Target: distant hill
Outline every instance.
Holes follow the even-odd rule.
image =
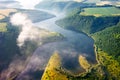
[[[63,39],[63,36],[60,34],[55,32],[51,32],[43,29],[34,27],[34,30],[37,30],[37,33],[41,34],[40,35],[36,37],[39,39],[31,41],[27,40],[26,39],[25,44],[24,46],[20,48],[17,44],[17,39],[21,31],[21,28],[17,26],[13,26],[10,22],[9,19],[10,21],[10,15],[14,14],[15,13],[17,12],[12,12],[11,14],[10,9],[3,9],[2,8],[3,12],[0,12],[1,14],[6,15],[3,19],[0,19],[0,80],[7,80],[11,79],[11,80],[18,75],[19,75],[20,71],[21,73],[23,68],[24,69],[26,67],[26,63],[31,54],[35,51],[37,47],[43,44],[48,43],[55,41],[59,41]],[[27,12],[31,12],[29,14],[30,18],[32,18],[33,22],[37,16],[38,17],[37,21],[43,20],[44,19],[49,18],[51,17],[47,17],[50,15],[51,16],[50,14],[43,12],[42,14],[41,10],[39,13],[36,13],[37,11],[28,10],[29,11]],[[27,11],[27,10],[24,10],[20,11],[22,10],[17,10],[17,11],[26,13],[28,13],[23,11]],[[42,17],[42,19],[40,19],[40,16],[43,16],[44,14],[47,16]],[[54,16],[53,14],[52,17]],[[15,62],[18,61],[17,63]],[[20,68],[21,65],[21,70]],[[21,64],[22,62],[22,66]],[[22,61],[23,60],[25,61]],[[14,63],[14,66],[13,65]],[[14,71],[13,69],[14,68]]]
[[[45,12],[37,10],[30,10],[20,9],[19,8],[20,12],[27,14],[28,18],[32,20],[32,22],[35,22],[33,23],[38,22],[39,22],[47,19],[55,17],[55,15]]]
[[[52,1],[45,1],[41,2],[35,6],[35,8],[42,9],[46,9],[55,11],[59,12],[63,11],[67,11],[72,10],[76,8],[80,8],[81,6],[81,8],[86,7],[95,6],[95,5],[91,3],[91,4],[84,3],[80,3],[75,1],[60,1],[56,2]]]
[[[56,23],[62,27],[66,29],[68,29],[79,32],[80,31],[84,32],[88,34],[94,39],[95,43],[94,48],[95,46],[96,57],[98,64],[92,65],[91,66],[89,69],[87,68],[91,65],[87,64],[83,63],[85,62],[83,61],[88,62],[83,58],[84,61],[81,60],[79,59],[81,62],[80,62],[83,67],[86,68],[88,69],[88,71],[88,72],[81,73],[77,75],[70,75],[70,74],[66,72],[67,79],[70,80],[118,80],[120,78],[119,74],[120,76],[120,45],[120,17],[119,15],[113,16],[106,16],[108,17],[102,16],[97,17],[93,16],[82,16],[78,13],[74,13],[63,19],[57,21]],[[86,65],[87,65],[88,66],[83,66]]]
[[[20,2],[14,1],[0,1],[0,8],[20,8],[22,6],[18,3]]]
[[[103,16],[99,17],[89,16],[83,16],[78,14],[74,14],[76,15],[69,16],[63,19],[56,21],[56,25],[57,24],[62,27],[66,29],[77,31],[81,31],[87,33],[94,33],[98,31],[100,31],[106,28],[107,27],[111,27],[109,26],[115,25],[119,22],[120,18],[120,16],[115,16],[101,17]]]

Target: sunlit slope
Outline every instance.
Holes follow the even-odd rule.
[[[104,69],[104,73],[107,75],[105,76],[107,80],[114,80],[112,79],[119,80],[120,78],[120,63],[117,59],[116,61],[116,57],[115,59],[113,55],[112,56],[108,54],[110,53],[107,53],[101,50],[98,50],[98,54],[99,58],[98,56],[99,63],[103,66],[104,66],[103,71]]]
[[[88,72],[83,73],[80,75],[76,77],[77,76],[72,76],[68,78],[71,80],[119,80],[120,76],[120,45],[119,47],[120,43],[120,23],[118,23],[118,24],[111,27],[105,29],[101,31],[97,32],[94,34],[92,34],[92,37],[95,41],[95,46],[96,58],[98,62],[98,64],[94,65],[89,68],[89,67],[88,63],[84,57],[80,56],[79,59],[80,61],[81,59],[81,67],[82,65],[84,69],[90,68],[88,70]]]
[[[80,55],[79,58],[79,62],[82,67],[87,71],[89,70],[91,66],[87,60],[84,56]]]
[[[41,80],[68,80],[66,76],[65,75],[60,73],[58,69],[61,67],[61,60],[59,55],[57,54],[59,53],[54,53],[51,57],[47,65],[44,73]]]
[[[86,73],[81,74],[81,75],[76,77],[72,76],[68,79],[71,80],[119,80],[120,76],[119,77],[120,73],[120,65],[118,61],[112,56],[105,52],[100,49],[97,49],[96,54],[97,54],[96,57],[97,55],[98,64],[95,65],[91,67],[91,69]]]

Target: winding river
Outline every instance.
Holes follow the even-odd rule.
[[[38,69],[40,70],[44,70],[46,65],[47,64],[49,59],[52,54],[56,51],[58,52],[62,59],[62,67],[63,67],[68,70],[74,73],[78,73],[84,71],[81,67],[78,61],[78,56],[81,55],[85,56],[90,63],[96,63],[96,57],[95,59],[94,49],[93,45],[94,43],[93,39],[86,35],[82,33],[78,33],[73,31],[64,29],[57,25],[55,23],[56,20],[60,20],[59,19],[64,17],[64,14],[60,14],[56,16],[56,17],[39,22],[33,24],[36,26],[40,28],[46,29],[46,30],[59,33],[63,35],[66,39],[62,40],[63,41],[58,41],[45,44],[37,48],[33,54],[33,55],[30,62],[28,64],[26,68],[21,74],[18,78],[20,77],[21,79],[21,76],[26,74],[32,71],[34,71]]]

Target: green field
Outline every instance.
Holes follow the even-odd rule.
[[[95,17],[104,16],[120,16],[120,9],[113,7],[97,7],[95,8],[85,8],[83,13],[82,11],[80,14],[80,15],[89,16],[97,16]]]
[[[5,23],[0,23],[0,32],[6,32],[7,30],[6,26],[8,25]]]

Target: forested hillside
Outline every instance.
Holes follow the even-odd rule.
[[[46,43],[52,42],[55,41],[59,41],[63,39],[63,36],[60,34],[55,32],[51,32],[40,28],[34,27],[32,28],[37,31],[38,31],[39,35],[38,35],[36,40],[26,40],[24,45],[21,48],[18,44],[18,37],[20,34],[22,30],[20,26],[15,26],[11,24],[10,19],[12,17],[9,17],[15,13],[11,13],[10,9],[5,9],[3,13],[2,11],[0,14],[7,14],[3,17],[5,18],[0,19],[0,80],[13,80],[11,79],[17,76],[15,75],[19,75],[19,74],[24,67],[25,67],[26,63],[27,60],[30,55],[35,51],[37,47]],[[42,19],[51,18],[49,17],[54,17],[53,15],[45,13],[49,16],[42,17]],[[41,13],[36,15],[32,15],[31,19],[33,17],[35,17],[42,16],[43,14]],[[15,69],[11,71],[11,67],[12,68],[15,67]],[[24,60],[23,62],[21,61],[20,60],[20,59]],[[22,66],[20,70],[19,67],[19,66]],[[9,75],[6,78],[6,76],[8,73]],[[19,63],[22,63],[22,65],[19,65]],[[40,18],[36,20],[40,21],[38,20],[40,20]],[[26,13],[24,12],[23,12],[24,14]],[[29,15],[31,14],[30,12]],[[14,62],[15,59],[15,64]],[[14,64],[15,66],[12,65]],[[26,11],[25,9],[24,11]],[[35,12],[37,12],[36,10]],[[33,14],[35,13],[31,13]],[[8,13],[5,13],[6,12]]]
[[[63,19],[56,21],[56,24],[66,29],[68,29],[76,31],[81,31],[87,33],[94,33],[98,31],[100,31],[106,28],[107,27],[109,27],[115,25],[119,22],[120,18],[119,16],[115,16],[103,17],[87,16],[83,16],[78,14],[74,14],[76,15],[69,16]]]
[[[101,16],[97,17],[93,16],[86,16],[80,15],[77,13],[74,14],[69,16],[63,19],[57,21],[56,24],[57,24],[66,29],[74,30],[75,31],[80,32],[84,32],[88,34],[94,39],[95,43],[95,45],[96,59],[98,63],[95,65],[91,65],[91,69],[90,67],[86,72],[75,75],[69,74],[69,72],[66,72],[65,75],[67,76],[68,80],[118,80],[120,77],[120,44],[120,16]]]
[[[120,23],[118,23],[118,24],[109,28],[107,28],[99,32],[96,32],[96,33],[92,35],[95,40],[95,43],[97,46],[98,47],[102,50],[106,52],[110,55],[111,55],[119,61],[120,61]]]

